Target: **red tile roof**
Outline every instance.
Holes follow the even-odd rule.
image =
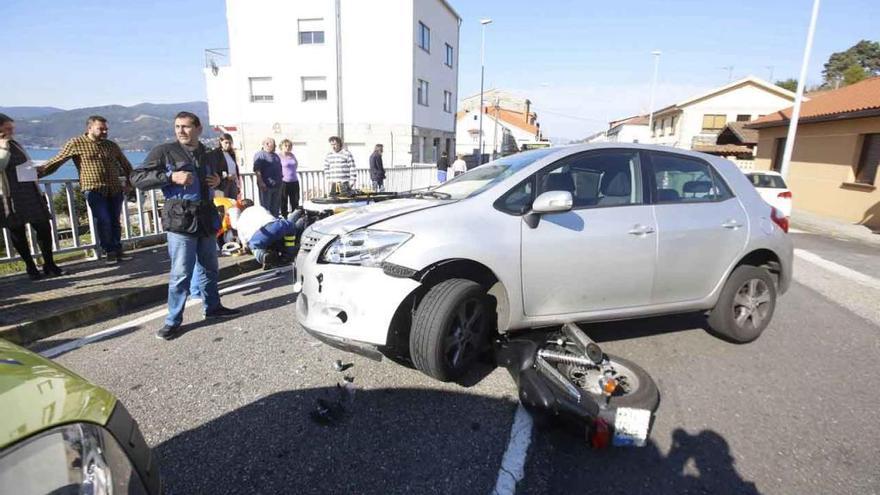
[[[537,135],[539,129],[537,125],[526,122],[525,113],[501,108],[497,108],[497,114],[498,120],[519,128],[529,133]],[[493,106],[485,106],[486,116],[496,117],[496,108]],[[470,113],[460,111],[456,113],[456,119],[459,120],[464,116]],[[533,112],[529,112],[530,120],[536,119],[536,114]]]
[[[849,114],[853,114],[873,110],[880,110],[880,77],[875,77],[835,90],[829,91],[813,96],[811,100],[802,103],[799,120],[803,121],[818,120],[824,120],[831,117],[845,117]],[[756,128],[777,126],[787,124],[790,120],[793,106],[767,115],[747,124],[747,127]]]

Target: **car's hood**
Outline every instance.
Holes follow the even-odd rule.
[[[74,422],[89,422],[104,425],[112,412],[117,401],[109,392],[92,384],[61,366],[34,353],[0,339],[0,418],[0,449],[39,432],[58,425]]]
[[[396,199],[371,204],[363,207],[356,208],[334,215],[315,223],[310,227],[313,231],[323,234],[339,235],[372,225],[378,222],[417,211],[448,204],[450,202],[430,199]]]

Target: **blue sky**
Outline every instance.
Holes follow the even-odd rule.
[[[624,0],[600,2],[587,0],[449,0],[462,17],[460,60],[460,97],[479,92],[480,17],[491,17],[494,22],[486,30],[486,87],[503,87],[531,98],[546,134],[575,139],[606,127],[607,121],[647,110],[653,49],[662,50],[656,108],[728,82],[728,72],[721,67],[733,65],[733,78],[751,75],[768,78],[772,67],[774,80],[798,76],[812,0],[742,0],[738,2],[683,0]],[[5,0],[4,5],[5,71],[0,106],[41,105],[69,108],[115,103],[174,102],[205,99],[202,69],[204,48],[227,46],[224,0],[126,2],[35,0]],[[880,2],[873,0],[825,0],[821,7],[808,82],[820,83],[822,66],[832,52],[844,50],[861,39],[879,39]],[[11,67],[19,72],[9,77]]]

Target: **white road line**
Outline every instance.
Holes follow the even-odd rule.
[[[800,249],[795,249],[794,254],[799,258],[821,267],[836,274],[844,277],[858,283],[874,289],[880,289],[880,279],[878,279],[841,265],[828,260],[820,256],[808,251]]]
[[[52,358],[94,342],[104,339],[130,329],[134,329],[143,324],[166,315],[168,309],[161,309],[135,319],[95,333],[40,352],[43,357]],[[285,267],[258,276],[247,282],[224,288],[219,291],[221,295],[257,285],[263,282],[277,277],[286,272],[292,271],[292,267]],[[199,303],[202,299],[190,298],[186,301],[185,309]]]
[[[514,495],[517,483],[524,478],[524,470],[533,427],[533,419],[520,403],[516,409],[509,442],[502,459],[502,464],[499,470],[495,487],[492,493],[499,495]]]

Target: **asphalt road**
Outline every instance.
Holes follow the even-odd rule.
[[[294,330],[288,274],[224,295],[224,304],[245,310],[242,317],[213,324],[200,323],[198,306],[186,311],[190,330],[175,341],[163,342],[152,337],[160,318],[59,356],[56,360],[113,392],[125,403],[159,456],[168,493],[492,493],[516,410],[515,389],[505,371],[496,370],[470,389],[432,382],[415,371],[387,361],[379,363],[333,350]],[[567,431],[536,429],[532,434],[523,479],[517,486],[517,493],[791,493],[880,493],[880,320],[877,315],[880,290],[853,281],[838,272],[798,258],[796,283],[780,301],[772,324],[758,341],[744,346],[724,342],[702,330],[700,318],[678,317],[589,326],[589,332],[607,350],[639,363],[657,380],[662,400],[647,448],[592,451]],[[874,248],[807,234],[794,234],[797,247],[875,278],[880,257]],[[40,351],[160,310],[161,306],[98,325],[71,330],[34,346]],[[311,417],[319,399],[344,404],[329,426]],[[337,358],[354,365],[344,373],[332,369]],[[353,379],[353,391],[337,389],[345,374]],[[228,286],[266,275],[258,272],[224,284]]]

